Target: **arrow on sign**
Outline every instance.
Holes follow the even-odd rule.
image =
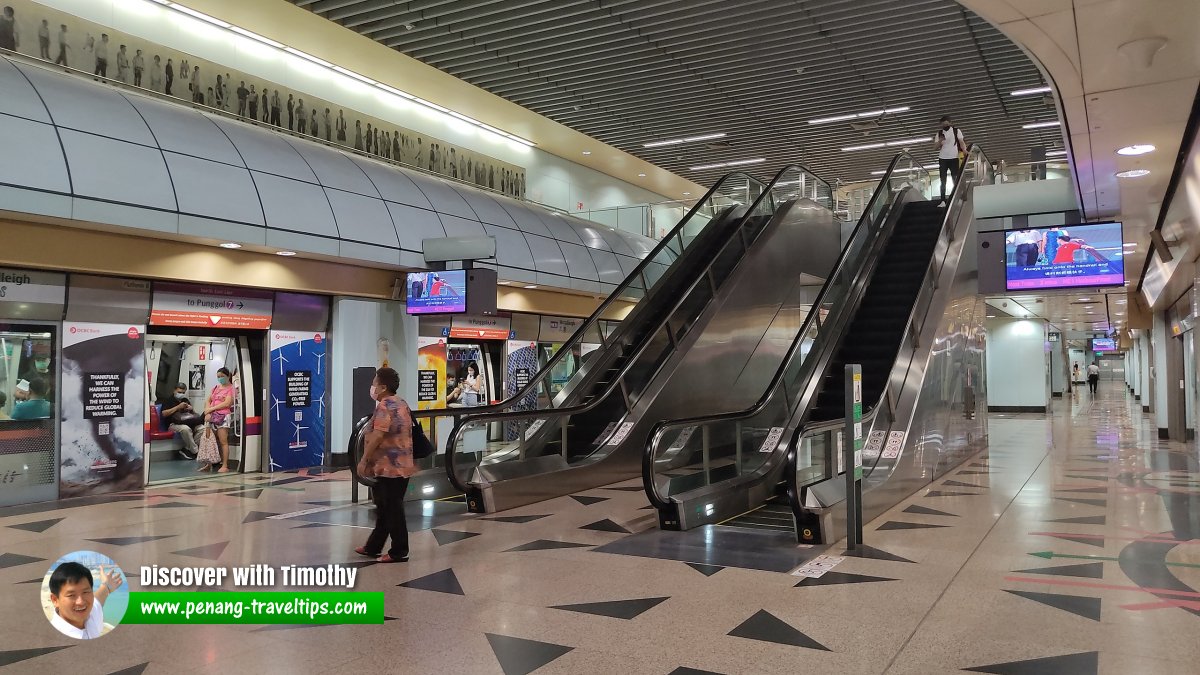
[[[1048,551],[1031,552],[1029,555],[1046,559],[1060,558],[1069,559],[1076,559],[1100,561],[1119,561],[1119,558],[1115,557],[1091,555],[1079,555],[1065,554]],[[1195,568],[1200,568],[1200,564],[1194,563],[1164,562],[1168,566]]]
[[[215,325],[219,323],[222,317],[217,315],[211,315],[209,316],[210,322],[214,325]]]
[[[239,301],[237,305],[237,308],[240,309],[244,308],[244,302],[240,301]]]

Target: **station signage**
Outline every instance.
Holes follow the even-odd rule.
[[[267,330],[271,325],[273,305],[273,292],[248,289],[168,283],[154,284],[150,324],[164,326]]]
[[[512,334],[510,317],[460,315],[454,315],[449,332],[449,338],[469,338],[491,340],[509,340]]]

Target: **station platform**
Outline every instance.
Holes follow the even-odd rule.
[[[1196,446],[1157,440],[1155,424],[1115,382],[1093,399],[1083,390],[1056,401],[1048,414],[991,415],[989,448],[866,526],[866,550],[848,556],[840,546],[798,547],[775,532],[718,526],[682,533],[658,532],[639,482],[616,484],[492,515],[471,515],[456,501],[413,502],[409,515],[411,562],[386,566],[354,555],[371,525],[370,506],[350,504],[349,472],[236,476],[97,498],[0,508],[0,672],[51,673],[321,672],[474,673],[817,673],[1192,674],[1200,656],[1200,474]],[[60,636],[41,617],[37,597],[42,576],[57,557],[80,548],[99,551],[119,562],[136,591],[138,566],[283,565],[356,565],[356,590],[386,592],[386,623],[366,626],[126,626],[87,644]],[[820,554],[845,558],[819,578],[789,573]]]

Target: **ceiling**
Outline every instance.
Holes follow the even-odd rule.
[[[952,114],[969,142],[980,143],[993,160],[1028,161],[1031,146],[1063,147],[1060,128],[1021,129],[1027,123],[1058,119],[1053,100],[1041,95],[1013,97],[1010,92],[1044,84],[1040,69],[999,30],[954,0],[412,0],[289,0],[332,21],[579,132],[702,185],[709,185],[731,168],[692,169],[699,166],[754,159],[766,160],[743,169],[764,176],[786,163],[801,162],[823,177],[851,181],[869,179],[901,146],[848,152],[841,148],[881,142],[904,141],[932,136],[941,115]],[[808,120],[900,107],[910,110],[880,117],[877,129],[857,130],[847,121],[811,125]],[[645,149],[643,143],[724,132],[720,140]],[[912,147],[922,161],[937,162],[931,144],[921,142]],[[611,167],[608,174],[637,184],[633,170]],[[584,143],[575,152],[593,152]]]
[[[1093,289],[1082,289],[1073,293],[1059,292],[1051,294],[1015,294],[986,298],[989,317],[1039,318],[1047,320],[1056,330],[1066,333],[1097,333],[1107,335],[1126,328],[1128,319],[1128,295],[1124,287],[1105,291]]]

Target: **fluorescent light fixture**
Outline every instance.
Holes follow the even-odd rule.
[[[641,177],[643,178],[647,176],[648,175],[644,173],[640,173],[636,175],[639,177]]]
[[[862,118],[874,118],[889,114],[904,112],[910,109],[907,105],[902,107],[890,108],[853,114],[848,114],[816,119],[808,121],[808,124],[814,125],[821,124],[844,121]]]
[[[1022,129],[1037,129],[1055,127],[1060,125],[1060,121],[1047,121],[1045,122],[1039,122],[1026,124],[1022,125]]]
[[[340,66],[334,66],[332,69],[341,74],[364,83],[371,85],[378,84],[375,80],[366,77],[357,73],[344,68]]]
[[[335,69],[335,66],[331,63],[302,51],[289,46],[285,46],[284,51],[298,57],[324,67],[331,69]]]
[[[535,284],[533,285],[525,285],[524,288],[527,289],[535,289],[539,287]]]
[[[920,167],[921,169],[930,170],[939,168],[939,164],[931,164],[929,165],[925,165]],[[886,174],[886,169],[872,172],[872,176],[878,176]],[[897,168],[896,173],[903,173],[906,169]],[[907,170],[910,170],[916,167],[908,167]]]
[[[697,142],[722,138],[726,136],[726,133],[712,133],[703,135],[684,138],[667,140],[651,142],[642,144],[644,148],[652,148],[676,145],[693,142]]]
[[[1045,153],[1047,157],[1064,156],[1067,154],[1067,150],[1050,150]]]
[[[1151,172],[1146,169],[1134,169],[1116,173],[1116,176],[1122,178],[1139,178],[1150,174]]]
[[[844,152],[858,151],[865,150],[876,149],[886,147],[886,143],[871,143],[873,144],[868,144],[856,146],[845,147],[841,149]]]
[[[184,6],[172,1],[169,6],[174,9],[180,12],[205,22],[224,28],[230,28],[231,24],[224,21]]]
[[[876,149],[887,147],[892,147],[907,146],[927,142],[932,142],[932,136],[928,138],[924,137],[913,139],[909,139],[886,142],[881,142],[841,148],[841,151],[847,152]]]
[[[1149,153],[1155,151],[1156,147],[1150,144],[1133,144],[1135,145],[1126,146],[1119,149],[1116,152],[1121,155],[1128,156],[1135,156]]]
[[[690,168],[691,171],[698,171],[710,169],[749,165],[765,162],[766,158],[756,158],[752,159],[738,160],[733,161],[718,163],[696,166]]]
[[[227,27],[232,31],[250,39],[281,50],[286,49],[283,44],[247,30],[235,25],[231,25]]]
[[[583,151],[582,154],[586,156],[590,155],[593,153],[590,151]]]
[[[295,256],[297,252],[288,250],[282,250],[274,252],[277,255],[287,257]]]
[[[1052,92],[1052,88],[1048,86],[1043,86],[1039,87],[1018,90],[1011,92],[1010,95],[1015,97],[1033,95]]]
[[[242,247],[242,245],[238,243],[232,242],[225,242],[220,244],[220,247],[228,249],[238,249]]]

